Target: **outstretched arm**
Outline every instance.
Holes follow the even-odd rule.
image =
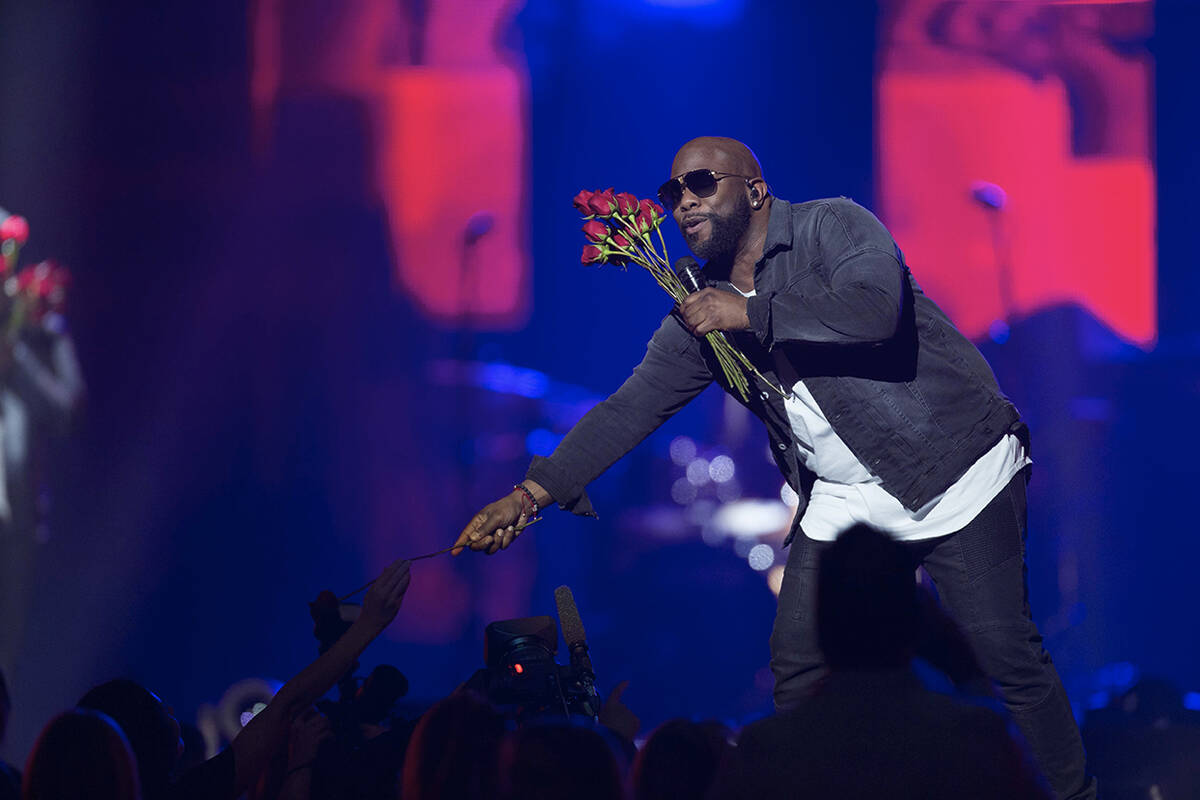
[[[264,710],[252,719],[233,741],[231,747],[234,752],[236,796],[240,796],[254,781],[286,740],[293,721],[334,685],[337,680],[349,670],[363,650],[394,620],[410,582],[410,562],[400,560],[390,564],[368,590],[359,616],[345,633],[322,655],[283,686]]]
[[[595,406],[571,429],[549,458],[535,458],[523,484],[534,493],[540,509],[552,502],[576,514],[596,516],[584,488],[713,382],[712,374],[700,350],[701,344],[673,314],[667,317],[648,344],[646,355],[623,385],[609,397]],[[508,546],[517,536],[524,514],[531,511],[527,498],[516,489],[475,514],[454,543],[456,555],[466,548],[493,553]]]

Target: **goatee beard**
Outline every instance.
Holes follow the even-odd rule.
[[[701,259],[718,264],[732,261],[749,226],[752,212],[748,199],[744,195],[740,195],[740,201],[730,214],[723,216],[711,213],[707,218],[710,224],[710,232],[708,238],[695,244],[688,242],[695,255]]]

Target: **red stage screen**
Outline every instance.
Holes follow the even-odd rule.
[[[877,90],[877,123],[881,217],[895,235],[924,288],[969,336],[980,337],[997,321],[1008,322],[1052,305],[1082,305],[1123,339],[1145,346],[1155,340],[1155,177],[1151,151],[1151,63],[1143,48],[1152,26],[1151,2],[1095,3],[895,0],[884,4]]]

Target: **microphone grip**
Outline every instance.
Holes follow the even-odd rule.
[[[697,292],[701,290],[707,286],[707,281],[696,261],[690,264],[685,265],[676,273],[682,284],[689,294]]]
[[[585,642],[579,641],[570,645],[570,649],[571,661],[579,668],[586,683],[591,684],[595,679],[595,675],[588,651],[588,647]]]

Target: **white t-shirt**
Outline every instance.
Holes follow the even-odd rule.
[[[802,379],[796,383],[785,405],[800,459],[817,477],[801,521],[801,529],[810,539],[829,541],[854,524],[863,523],[885,530],[901,541],[921,540],[951,534],[966,526],[1012,479],[1020,470],[1031,463],[1019,439],[1011,434],[1006,435],[984,454],[948,489],[915,511],[911,511],[882,487],[881,480],[859,461],[834,430]]]
[[[803,381],[798,381],[785,403],[800,459],[817,477],[801,522],[803,533],[814,540],[832,540],[853,524],[864,523],[886,530],[901,541],[928,539],[956,532],[970,522],[1030,461],[1017,437],[1011,434],[1006,435],[984,454],[948,489],[915,511],[911,511],[882,487],[881,481],[860,462],[833,429]]]

